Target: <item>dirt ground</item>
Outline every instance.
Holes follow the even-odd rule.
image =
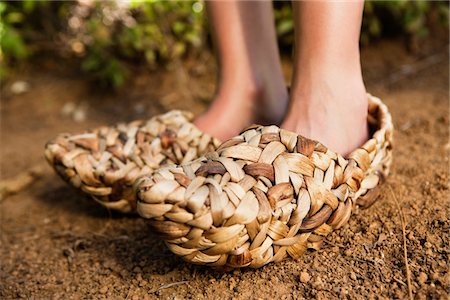
[[[223,273],[199,266],[190,265],[173,255],[149,231],[143,219],[111,212],[70,188],[44,163],[43,146],[48,139],[63,131],[75,132],[95,126],[146,117],[175,108],[188,109],[196,113],[205,109],[214,91],[215,64],[211,54],[205,53],[193,63],[172,65],[166,70],[136,75],[134,81],[120,91],[108,92],[89,82],[81,75],[64,66],[64,61],[48,61],[39,66],[29,66],[16,71],[12,80],[5,83],[1,91],[1,179],[4,184],[32,182],[13,195],[4,194],[1,200],[0,295],[2,299],[24,298],[37,299],[49,298],[60,299],[98,298],[123,299],[216,299],[368,298],[408,298],[408,292],[400,212],[404,214],[406,222],[406,246],[411,274],[411,291],[417,299],[447,299],[450,285],[448,229],[449,179],[449,67],[448,46],[438,47],[421,56],[407,54],[399,43],[383,42],[361,53],[368,91],[385,100],[392,112],[395,125],[395,160],[391,175],[382,189],[382,196],[370,209],[354,211],[348,225],[331,235],[321,250],[309,253],[296,262],[291,260],[257,269],[246,269]],[[21,79],[29,84],[28,92],[16,94],[11,91],[12,83]],[[291,72],[287,60],[284,64],[287,77]]]

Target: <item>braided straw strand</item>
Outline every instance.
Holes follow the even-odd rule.
[[[132,187],[138,177],[151,174],[155,170],[165,165],[187,163],[208,152],[215,150],[220,144],[218,140],[202,132],[190,122],[194,116],[188,112],[174,111],[156,116],[147,121],[136,121],[126,124],[119,124],[109,127],[101,127],[85,133],[74,135],[62,134],[46,144],[45,155],[48,162],[63,179],[76,188],[90,195],[97,201],[108,208],[127,213],[136,211],[136,202]]]
[[[345,158],[335,153],[320,143],[275,126],[251,126],[237,136],[225,142],[216,150],[190,163],[162,168],[151,176],[145,176],[136,181],[137,212],[148,221],[153,231],[163,239],[170,250],[188,262],[216,267],[236,268],[247,267],[257,268],[272,262],[278,262],[289,257],[297,259],[303,255],[308,248],[318,249],[327,235],[347,222],[355,205],[370,206],[377,198],[377,189],[388,174],[392,159],[393,124],[388,109],[378,98],[369,95],[369,110],[368,123],[371,135],[368,141]]]

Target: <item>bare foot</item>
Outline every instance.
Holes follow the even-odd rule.
[[[231,138],[253,123],[268,125],[273,124],[280,125],[287,109],[288,95],[282,71],[276,37],[276,33],[273,21],[272,4],[267,1],[207,1],[206,7],[218,58],[219,73],[218,89],[214,100],[208,111],[195,120],[195,124],[202,130],[222,140]]]
[[[319,141],[331,150],[345,156],[363,144],[368,139],[367,117],[368,101],[364,85],[361,76],[347,76],[344,72],[334,75],[329,72],[315,74],[308,73],[300,79],[298,86],[294,86],[291,96],[291,103],[288,114],[283,122],[282,127],[289,130],[294,131],[306,137]]]
[[[286,87],[279,85],[276,87],[268,81],[266,85],[244,84],[242,82],[232,87],[220,88],[212,104],[208,110],[194,121],[195,125],[199,127],[202,131],[206,132],[219,139],[224,141],[238,134],[244,129],[252,124],[271,125],[273,124],[280,125],[287,109],[288,101],[288,95]]]

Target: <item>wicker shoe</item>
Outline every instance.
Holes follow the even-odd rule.
[[[73,186],[92,196],[96,200],[106,207],[124,212],[133,212],[136,208],[136,202],[132,188],[133,184],[139,176],[147,175],[164,165],[186,163],[216,149],[220,143],[217,139],[203,133],[189,121],[194,117],[190,113],[178,111],[173,111],[154,117],[147,121],[136,121],[126,124],[120,124],[110,127],[101,127],[86,133],[76,135],[62,134],[46,144],[45,155],[50,164],[60,176]]]
[[[164,240],[171,251],[190,263],[236,268],[249,266],[255,268],[290,257],[297,259],[309,248],[319,248],[326,235],[348,222],[353,205],[369,206],[376,199],[378,186],[388,174],[392,156],[393,125],[387,107],[378,99],[369,95],[369,114],[368,121],[371,131],[370,139],[360,148],[356,149],[346,158],[328,149],[320,143],[274,126],[252,126],[237,136],[223,143],[217,150],[189,164],[164,168],[150,176],[141,177],[136,184],[137,210],[141,216],[148,219],[153,230]]]

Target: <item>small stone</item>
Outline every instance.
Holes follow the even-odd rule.
[[[351,272],[350,275],[350,277],[352,280],[356,280],[357,278],[355,273],[353,272]]]
[[[236,285],[236,282],[234,278],[232,276],[229,281],[229,289],[232,290],[233,290]]]
[[[75,111],[76,107],[75,103],[71,102],[66,102],[68,103],[65,103],[61,110],[61,114],[64,116],[68,116],[72,114]]]
[[[420,272],[418,276],[418,281],[420,285],[422,285],[427,281],[428,277],[426,273],[422,272]]]
[[[28,91],[29,89],[29,85],[27,82],[23,81],[15,81],[11,86],[11,92],[17,95],[22,94]]]
[[[407,236],[409,240],[414,241],[415,239],[413,232],[412,231],[407,235],[409,236]]]
[[[314,281],[313,283],[313,287],[318,290],[322,290],[324,286],[323,282],[320,276],[317,276]]]
[[[369,226],[370,229],[376,229],[380,227],[381,226],[380,222],[372,222]]]
[[[309,282],[310,278],[311,278],[310,275],[306,272],[302,271],[299,276],[300,280],[300,282],[305,283]]]
[[[432,246],[433,245],[429,242],[425,242],[424,246],[427,248],[431,248]]]
[[[78,107],[73,113],[73,120],[78,123],[84,122],[86,119],[86,115],[87,115],[86,111],[87,110],[81,107]]]
[[[350,249],[346,249],[344,252],[345,255],[347,256],[351,256],[352,254],[352,250]]]
[[[108,287],[106,286],[104,286],[98,291],[102,294],[106,294],[108,290]]]

